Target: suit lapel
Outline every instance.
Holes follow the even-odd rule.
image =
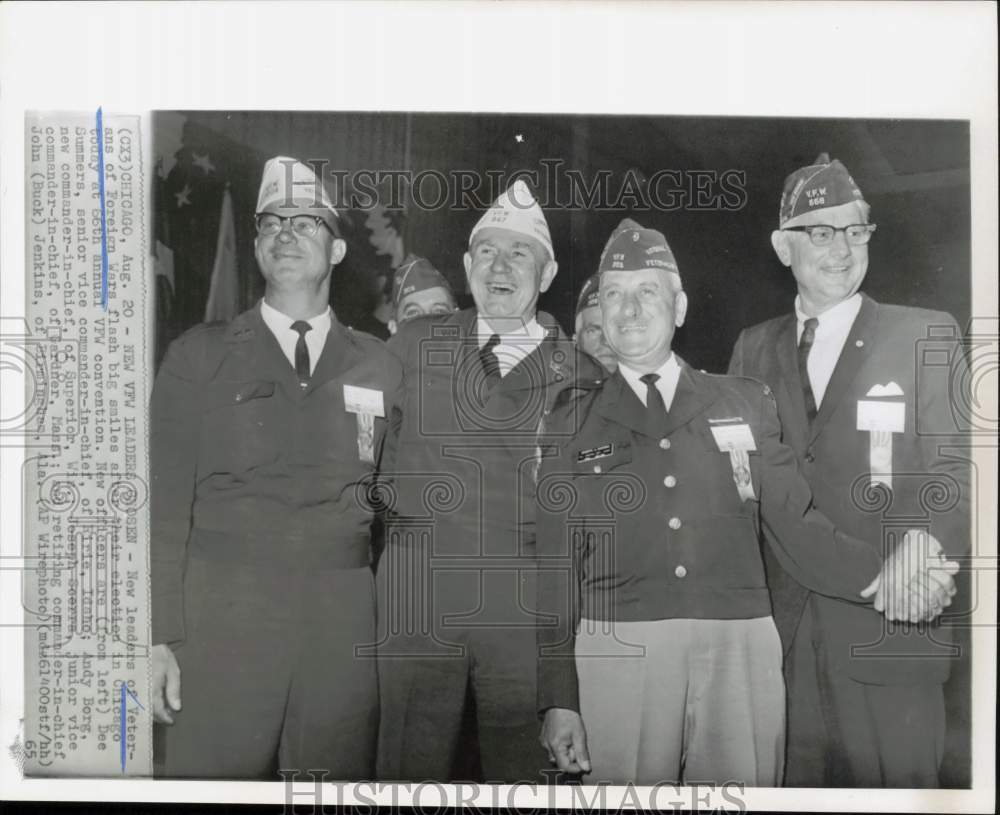
[[[667,413],[667,419],[664,429],[664,436],[668,435],[700,415],[716,400],[718,393],[714,386],[709,386],[710,380],[704,377],[700,377],[696,380],[691,368],[686,363],[679,359],[681,366],[681,372],[672,403]]]
[[[331,380],[335,379],[358,364],[363,359],[363,354],[358,348],[349,330],[340,324],[336,317],[332,315],[332,322],[322,351],[305,392],[309,393]]]
[[[497,391],[512,393],[517,391],[538,388],[539,374],[545,389],[570,381],[572,374],[570,357],[574,354],[574,350],[568,347],[568,342],[558,326],[552,318],[543,312],[538,312],[536,319],[545,331],[545,335],[539,344],[514,367],[501,381],[497,386]]]
[[[862,305],[845,342],[824,395],[819,410],[810,430],[809,439],[810,444],[817,437],[832,414],[844,398],[852,382],[874,346],[874,337],[878,315],[878,304],[869,297],[862,295]]]
[[[271,378],[284,389],[290,398],[298,398],[301,390],[295,371],[283,353],[277,339],[266,325],[260,312],[260,302],[254,308],[240,315],[230,324],[226,337],[226,342],[231,344],[234,361],[240,368],[243,376],[250,378]]]

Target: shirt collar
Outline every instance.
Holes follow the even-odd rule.
[[[510,330],[506,330],[499,334],[502,344],[506,338],[518,338],[522,343],[525,339],[540,341],[545,337],[545,330],[538,322],[534,315],[530,321],[519,323],[513,319],[509,321]],[[478,346],[482,348],[493,334],[497,333],[481,314],[477,314],[476,330]]]
[[[660,368],[653,372],[659,375],[659,379],[656,383],[657,387],[664,396],[664,404],[669,411],[679,379],[681,368],[675,354],[671,352],[670,356]],[[637,395],[646,393],[646,385],[640,379],[644,374],[629,367],[619,359],[619,370],[631,388]]]
[[[263,298],[261,304],[261,316],[270,330],[278,337],[281,332],[294,331],[291,327],[295,320],[269,305]],[[326,311],[306,321],[317,334],[324,335],[329,332],[332,324],[332,309],[328,305]]]
[[[839,327],[850,326],[857,316],[862,304],[862,295],[857,291],[855,294],[827,310],[817,317],[818,322],[817,330],[833,330]],[[796,295],[794,306],[799,329],[810,316],[804,313],[801,307],[801,296]]]

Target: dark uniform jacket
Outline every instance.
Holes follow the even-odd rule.
[[[793,449],[813,492],[817,507],[840,528],[887,552],[910,527],[929,529],[951,557],[967,553],[970,543],[969,513],[970,491],[969,440],[960,435],[963,412],[968,413],[967,372],[958,327],[951,315],[921,309],[880,304],[862,294],[863,304],[848,336],[812,427],[807,422],[797,363],[796,315],[791,313],[742,331],[733,352],[729,373],[751,376],[769,384],[776,396],[785,442]],[[947,625],[934,624],[925,632],[903,622],[887,630],[884,618],[870,607],[816,596],[814,621],[837,668],[858,681],[879,684],[908,684],[945,681],[950,669],[951,635]],[[874,399],[871,388],[896,382],[903,395],[881,399],[905,405],[905,432],[892,435],[892,490],[869,488],[870,433],[858,430],[858,401]],[[768,580],[774,596],[776,622],[787,652],[810,594],[777,563],[768,559]]]
[[[228,323],[195,326],[172,344],[156,378],[151,405],[151,542],[153,643],[176,643],[184,639],[183,574],[189,546],[200,546],[203,556],[257,562],[263,570],[276,561],[326,568],[360,568],[368,563],[372,512],[370,489],[375,463],[361,458],[357,415],[345,410],[344,385],[380,391],[387,416],[400,381],[399,364],[379,340],[341,326],[335,318],[307,389],[301,389],[295,372],[261,317],[259,304]],[[377,458],[387,419],[375,418],[372,447]]]
[[[479,585],[489,588],[492,565],[500,572],[533,568],[535,529],[534,494],[538,424],[559,391],[580,376],[593,381],[602,376],[597,364],[578,352],[550,316],[540,311],[536,318],[547,334],[540,344],[503,377],[488,395],[483,393],[484,376],[475,332],[478,312],[473,308],[442,316],[424,317],[403,324],[387,346],[402,364],[404,379],[387,444],[383,469],[392,480],[387,546],[405,543],[406,535],[392,533],[404,524],[430,530],[434,555],[452,558],[457,571],[464,561],[472,594],[452,602],[443,583],[436,592],[438,603],[463,605],[480,603]],[[521,620],[525,612],[515,586],[504,578],[493,595]]]
[[[603,385],[559,407],[548,419],[538,492],[539,611],[550,616],[539,624],[539,711],[554,706],[579,710],[572,647],[578,618],[627,621],[674,619],[747,619],[771,615],[759,542],[760,520],[775,532],[771,539],[777,558],[804,582],[822,592],[861,604],[860,591],[878,574],[883,561],[873,546],[844,535],[812,508],[809,488],[799,474],[793,452],[781,443],[775,402],[768,388],[750,379],[701,374],[683,363],[673,403],[656,428],[649,427],[646,409],[618,371]],[[729,452],[722,452],[710,428],[734,423],[748,426],[756,449],[748,454],[753,497],[740,497]]]

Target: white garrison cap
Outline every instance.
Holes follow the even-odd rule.
[[[270,209],[325,209],[332,213],[334,217],[340,217],[321,181],[310,167],[293,158],[278,156],[268,160],[264,167],[256,209],[258,213]]]
[[[555,258],[550,233],[542,210],[524,181],[519,179],[499,196],[493,205],[482,217],[471,232],[469,241],[470,247],[477,233],[484,228],[499,228],[526,235],[541,242],[549,254],[550,260]]]

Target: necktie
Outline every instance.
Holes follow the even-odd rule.
[[[484,381],[482,393],[486,395],[494,388],[501,378],[499,362],[493,348],[500,344],[500,338],[498,334],[494,333],[480,350],[479,354],[484,374]]]
[[[308,322],[300,320],[293,323],[291,328],[299,334],[295,349],[295,368],[300,384],[303,388],[307,385],[311,374],[311,370],[308,346],[306,345],[305,334],[313,328]]]
[[[667,410],[661,394],[655,383],[661,378],[657,373],[648,373],[640,377],[640,381],[646,384],[646,405],[647,423],[649,434],[653,436],[662,435],[660,430],[662,426]]]
[[[817,318],[807,318],[804,323],[802,334],[798,346],[798,369],[802,386],[807,418],[810,423],[816,418],[817,408],[810,381],[807,364],[809,354],[815,338],[815,331],[818,324]]]

